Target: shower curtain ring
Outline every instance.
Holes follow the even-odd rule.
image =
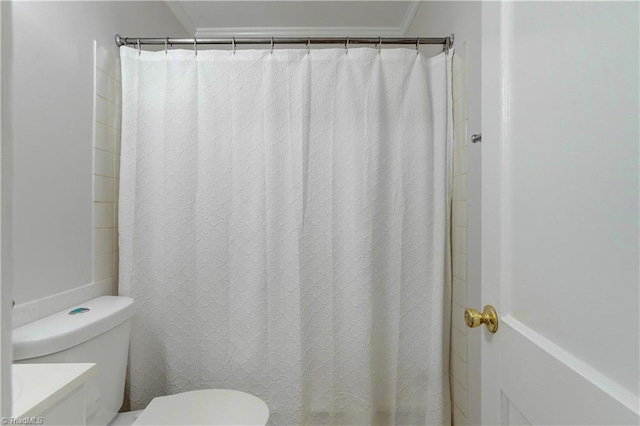
[[[275,38],[271,37],[271,54],[273,54],[274,44],[274,39]]]
[[[379,37],[377,48],[378,52],[379,55],[381,51],[381,46],[382,42],[381,37]]]
[[[419,36],[416,40],[416,53],[418,56],[419,52],[419,43],[420,39]]]
[[[308,37],[307,42],[307,54],[310,54],[310,37]]]
[[[137,40],[137,47],[139,55],[141,54],[140,38],[139,40],[139,38],[135,39]]]
[[[165,48],[165,55],[169,54],[168,53],[168,42],[169,38],[167,36],[165,39],[165,44],[164,42]]]
[[[235,37],[232,37],[232,46],[233,54],[237,53],[236,52],[236,46]]]
[[[197,57],[198,52],[197,49],[197,39],[194,37],[193,41],[194,45],[194,52]]]
[[[345,43],[345,54],[348,54],[349,42],[349,38],[347,35]]]

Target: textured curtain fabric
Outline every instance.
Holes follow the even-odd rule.
[[[449,59],[444,53],[430,59],[410,49],[374,49],[278,50],[198,51],[140,52],[122,46],[123,119],[119,216],[120,242],[120,292],[137,300],[131,343],[129,380],[132,409],[142,408],[155,396],[206,388],[232,388],[262,397],[271,410],[270,424],[449,424],[448,351],[443,324],[450,153]]]

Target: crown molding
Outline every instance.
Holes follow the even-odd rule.
[[[171,12],[177,20],[183,27],[187,33],[191,36],[195,36],[196,32],[196,28],[195,25],[190,18],[181,5],[179,1],[173,1],[165,0],[165,3]]]
[[[359,37],[404,37],[408,31],[422,1],[418,0],[410,1],[403,19],[399,26],[375,27],[359,27],[355,26],[349,27],[224,27],[212,28],[202,27],[196,28],[193,22],[178,1],[165,0],[165,4],[190,36],[205,38],[220,38],[241,36],[252,37],[268,37],[272,36],[291,37],[307,36],[312,37],[344,37],[348,36]]]
[[[227,27],[225,28],[197,28],[195,33],[197,37],[206,38],[249,37],[340,37],[345,37],[349,36],[358,37],[400,37],[404,35],[399,27]]]
[[[408,7],[400,27],[399,30],[401,34],[401,37],[405,37],[416,15],[420,5],[422,1],[418,0],[410,1],[409,7]]]

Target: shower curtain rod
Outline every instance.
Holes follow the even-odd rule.
[[[125,37],[115,34],[114,39],[117,46],[121,46],[162,45],[166,47],[174,45],[242,45],[265,44],[273,45],[278,44],[344,44],[405,45],[435,45],[442,44],[445,50],[447,50],[453,47],[454,37],[453,33],[447,37],[427,37],[405,38],[383,37],[261,37],[239,37],[217,38],[147,38]]]

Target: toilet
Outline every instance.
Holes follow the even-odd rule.
[[[85,388],[87,425],[108,425],[116,416],[123,402],[125,378],[132,317],[134,313],[134,302],[132,298],[117,296],[103,296],[30,323],[13,330],[14,363],[96,363],[97,374],[86,382]],[[261,399],[241,391],[222,389],[205,389],[154,398],[135,418],[134,425],[266,425],[269,417],[269,409]]]

